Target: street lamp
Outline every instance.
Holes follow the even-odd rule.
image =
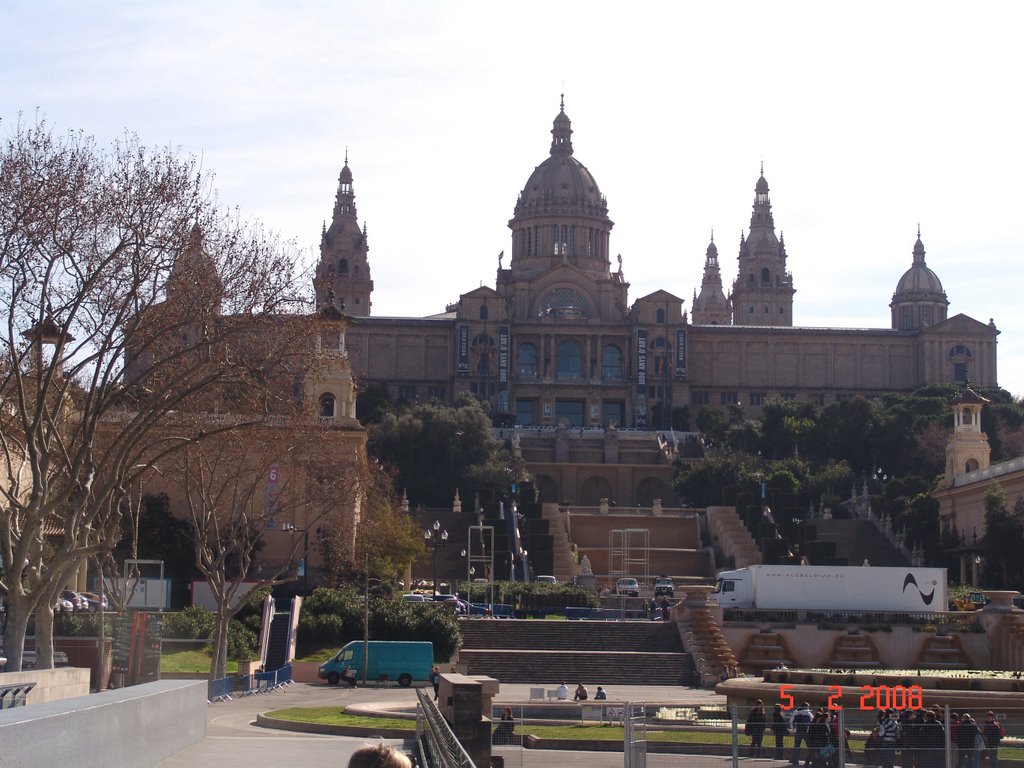
[[[302,593],[305,597],[308,591],[308,528],[302,528],[296,527],[294,523],[284,522],[280,529],[285,532],[299,533],[303,534],[302,580]]]
[[[446,529],[442,531],[439,521],[435,520],[431,528],[426,529],[424,533],[425,544],[433,549],[433,585],[432,583],[433,596],[437,596],[437,551],[439,547],[444,547],[448,538],[448,533]]]

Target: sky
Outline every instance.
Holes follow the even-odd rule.
[[[480,285],[494,286],[499,252],[512,253],[508,219],[531,170],[548,157],[551,127],[563,92],[576,158],[589,168],[609,203],[612,254],[621,254],[631,301],[662,288],[690,302],[700,284],[707,245],[713,231],[727,291],[735,273],[740,234],[748,227],[756,182],[763,162],[777,230],[784,234],[795,287],[794,324],[815,327],[889,328],[891,295],[911,260],[917,229],[950,301],[949,314],[963,313],[999,327],[999,385],[1024,396],[1024,304],[1019,297],[1024,246],[1018,197],[1023,174],[1020,40],[1024,9],[1020,2],[663,2],[516,2],[413,0],[79,2],[0,0],[0,137],[9,136],[18,120],[44,119],[57,130],[82,130],[106,145],[129,131],[146,143],[197,156],[214,176],[219,199],[299,245],[310,267],[318,257],[320,230],[329,219],[347,150],[360,221],[367,224],[374,315],[422,316],[436,313]]]

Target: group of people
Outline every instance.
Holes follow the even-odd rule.
[[[589,697],[589,691],[583,683],[579,683],[574,692],[572,698],[573,701],[586,701]],[[564,701],[569,699],[569,688],[563,680],[560,685],[556,690],[556,699]],[[596,691],[594,696],[594,700],[607,700],[607,694],[602,686],[597,686]]]
[[[892,710],[880,715],[878,724],[872,731],[865,745],[866,763],[884,768],[893,768],[898,751],[902,768],[940,768],[945,764],[944,753],[946,737],[943,711],[937,706],[927,710],[905,710],[900,715]],[[979,768],[982,758],[988,758],[990,768],[998,768],[998,749],[1006,731],[992,711],[988,711],[982,724],[977,723],[970,713],[951,712],[948,725],[950,746],[954,749],[956,768]]]
[[[775,704],[772,714],[768,717],[762,700],[757,700],[748,713],[744,731],[750,739],[750,749],[752,757],[762,757],[764,735],[769,729],[774,737],[774,759],[785,760],[785,736],[792,734],[793,744],[788,763],[797,767],[803,760],[804,768],[836,768],[840,746],[849,751],[849,729],[840,734],[838,711],[820,707],[813,711],[807,702],[800,704],[788,720],[780,704]],[[879,711],[877,722],[865,742],[865,764],[885,768],[894,768],[899,755],[899,768],[942,768],[945,764],[946,728],[941,707],[936,706],[928,710]],[[977,724],[969,713],[950,713],[950,742],[956,753],[955,768],[979,768],[982,757],[989,759],[989,768],[998,768],[998,749],[1006,730],[989,710],[983,724]]]

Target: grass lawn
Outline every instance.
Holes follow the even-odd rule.
[[[328,644],[305,644],[297,649],[295,662],[312,662],[321,663],[328,660],[341,648],[340,644],[332,642]]]
[[[210,673],[212,658],[210,652],[205,649],[189,649],[187,650],[165,651],[161,654],[160,667],[161,673]],[[237,662],[228,660],[226,670],[229,674],[237,672]]]
[[[265,717],[298,722],[334,725],[342,725],[373,728],[373,727],[415,730],[416,720],[345,714],[344,708],[334,707],[320,707],[288,708],[265,713]]]

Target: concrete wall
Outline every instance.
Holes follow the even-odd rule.
[[[205,682],[159,681],[95,694],[0,711],[0,754],[4,766],[55,766],[72,764],[77,768],[148,768],[196,742],[205,735],[207,712],[207,686]]]
[[[8,686],[26,682],[33,682],[37,685],[28,695],[27,704],[34,705],[46,702],[63,700],[75,697],[87,696],[90,691],[90,669],[83,667],[61,667],[52,669],[30,669],[17,672],[8,672],[0,673],[0,686]]]

